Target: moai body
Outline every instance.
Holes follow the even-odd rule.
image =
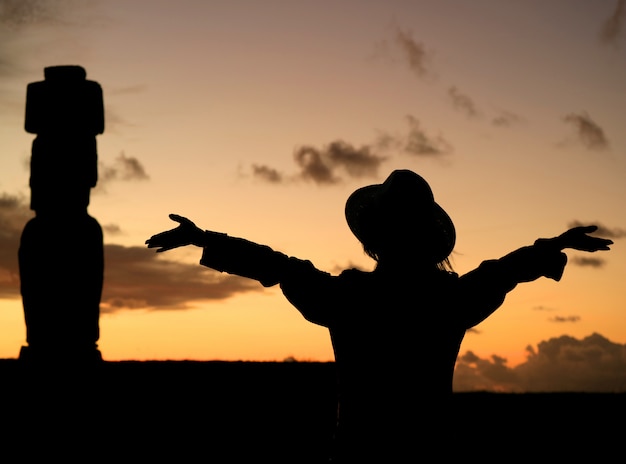
[[[35,361],[102,360],[98,349],[100,304],[104,274],[103,237],[101,226],[87,211],[91,189],[96,186],[98,176],[97,167],[98,162],[96,136],[104,132],[104,110],[102,89],[97,82],[87,80],[85,70],[79,66],[55,66],[44,68],[45,80],[28,84],[26,97],[25,130],[36,135],[32,145],[30,169],[31,209],[36,213],[23,230],[18,254],[23,305],[25,317],[27,346],[22,347],[20,359]]]

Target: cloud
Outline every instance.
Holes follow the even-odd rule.
[[[25,225],[34,215],[27,204],[27,200],[22,196],[15,196],[4,193],[0,197],[0,298],[6,298],[10,299],[20,297],[19,284],[19,268],[17,255],[22,231]]]
[[[252,169],[253,176],[264,181],[277,184],[285,182],[302,181],[309,181],[319,185],[333,185],[342,182],[345,177],[358,179],[366,177],[375,178],[379,167],[387,158],[376,153],[374,147],[370,145],[364,145],[360,147],[356,147],[349,143],[342,140],[336,140],[321,148],[308,145],[301,146],[295,149],[293,156],[298,172],[294,175],[288,176],[269,166],[253,164]]]
[[[263,286],[249,279],[219,273],[196,264],[187,264],[163,259],[152,250],[142,247],[128,247],[112,244],[104,244],[104,251],[106,266],[101,309],[103,313],[124,309],[146,308],[158,310],[163,309],[188,309],[196,302],[207,300],[221,300],[239,293],[263,290]],[[0,298],[14,299],[21,298],[18,258],[17,256],[22,232],[26,223],[35,215],[30,209],[25,198],[4,193],[0,197]],[[106,233],[120,229],[116,226],[103,227]]]
[[[626,0],[618,0],[612,14],[605,21],[602,26],[600,33],[600,38],[603,42],[608,44],[617,45],[619,39],[623,33],[623,23],[626,16]]]
[[[101,225],[103,232],[108,235],[118,235],[122,234],[122,231],[119,225],[115,224],[108,224],[106,225]]]
[[[109,165],[103,162],[99,163],[98,172],[98,183],[94,189],[94,193],[106,191],[106,187],[113,181],[144,181],[150,179],[142,164],[137,158],[131,157],[127,157],[123,151],[119,156],[113,160],[113,164]]]
[[[105,132],[109,134],[113,133],[113,134],[121,132],[121,128],[132,128],[136,127],[136,124],[130,122],[113,108],[109,105],[105,103],[105,128]],[[104,95],[105,102],[106,102],[106,95]]]
[[[123,95],[130,95],[141,94],[145,92],[147,88],[144,84],[137,84],[131,85],[123,87],[109,89],[107,93],[110,95],[116,95],[114,96]]]
[[[563,118],[564,121],[574,126],[577,135],[581,143],[587,148],[591,150],[601,150],[609,148],[609,143],[603,129],[591,119],[589,115],[585,113],[581,114],[570,113]]]
[[[518,380],[514,370],[510,368],[506,365],[506,359],[498,356],[494,355],[489,359],[482,359],[474,354],[472,351],[468,351],[458,357],[453,380],[453,385],[454,391],[500,391],[504,392],[515,391]]]
[[[525,362],[512,368],[506,365],[506,359],[495,355],[488,359],[482,359],[470,351],[459,356],[455,370],[454,385],[455,391],[474,391],[529,392],[626,392],[626,345],[614,343],[597,333],[593,334],[580,340],[566,335],[540,342],[535,350],[532,346],[527,347],[527,358]]]
[[[594,257],[580,256],[575,256],[569,260],[570,262],[576,265],[583,267],[587,267],[600,268],[605,265],[605,260],[601,258]]]
[[[579,316],[555,316],[549,319],[551,322],[564,323],[569,323],[581,321]]]
[[[451,145],[440,135],[434,136],[428,135],[421,127],[419,120],[409,114],[406,118],[409,125],[409,130],[407,135],[403,142],[403,151],[408,154],[419,156],[437,156],[449,153],[452,149]]]
[[[268,166],[264,165],[260,165],[252,164],[253,176],[261,179],[267,182],[279,184],[284,180],[284,176],[277,170]]]
[[[535,306],[531,309],[535,310],[540,311],[552,311],[555,309],[541,305],[537,305],[539,306]]]
[[[626,391],[626,345],[613,343],[599,334],[595,333],[580,340],[566,335],[540,342],[535,350],[531,347],[527,348],[528,354],[527,361],[514,369],[520,378],[525,391],[565,391],[610,392]]]
[[[469,96],[463,93],[455,86],[451,86],[448,90],[447,95],[454,109],[455,109],[466,115],[468,118],[473,119],[480,118],[483,114],[483,113],[473,99]],[[491,117],[491,124],[496,127],[503,128],[510,127],[523,122],[524,121],[522,117],[510,111],[499,110],[496,115]]]
[[[499,127],[509,127],[519,123],[523,121],[522,117],[514,113],[507,111],[501,111],[497,116],[493,117],[492,121],[492,125]]]
[[[454,108],[462,112],[467,116],[471,118],[478,117],[480,114],[473,100],[468,96],[459,92],[455,86],[453,86],[448,89],[448,95],[451,101]]]
[[[161,255],[145,247],[127,247],[119,245],[109,244],[104,247],[106,267],[101,309],[103,313],[126,309],[148,308],[154,310],[180,310],[192,308],[195,303],[210,300],[223,300],[237,294],[264,290],[260,284],[252,280],[228,274],[223,274],[204,267],[196,263],[190,264],[163,259]]]
[[[410,69],[420,78],[427,76],[430,73],[427,67],[427,63],[429,56],[423,44],[415,41],[410,33],[405,32],[398,28],[395,35],[396,42],[404,53],[404,56]]]
[[[618,228],[610,228],[603,225],[598,221],[593,221],[584,223],[578,220],[574,220],[566,225],[570,228],[585,226],[592,224],[597,226],[597,230],[592,233],[591,235],[599,236],[604,238],[611,239],[620,239],[626,237],[626,229]]]
[[[105,111],[105,133],[121,133],[123,128],[134,128],[138,125],[129,121],[128,121],[116,107],[112,104],[107,103],[109,97],[124,97],[145,93],[147,86],[138,84],[133,86],[106,88],[104,89]]]
[[[342,179],[335,174],[339,169],[352,178],[375,177],[379,166],[386,159],[374,153],[371,146],[365,145],[359,148],[341,140],[337,140],[320,149],[310,146],[304,146],[297,149],[294,154],[294,159],[300,170],[300,177],[306,180],[310,180],[318,184],[332,184],[338,182]]]
[[[388,132],[380,131],[374,142],[357,147],[342,140],[336,140],[321,148],[305,145],[296,148],[293,155],[298,171],[295,175],[288,176],[270,166],[256,164],[252,165],[252,176],[266,182],[276,184],[297,181],[310,181],[318,185],[333,185],[341,183],[347,177],[351,179],[376,178],[380,166],[389,159],[388,153],[401,154],[424,157],[438,157],[452,152],[452,146],[440,135],[434,136],[427,134],[415,117],[409,115],[405,118],[409,127],[407,132],[399,134],[392,134]]]

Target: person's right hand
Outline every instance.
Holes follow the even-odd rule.
[[[603,250],[610,250],[609,245],[613,244],[612,240],[586,235],[597,230],[599,228],[593,224],[589,226],[580,226],[572,228],[557,237],[557,241],[561,249],[569,248],[582,251],[593,252]]]
[[[198,228],[193,222],[185,217],[175,214],[170,214],[169,218],[174,221],[179,223],[178,227],[154,235],[145,242],[149,248],[157,248],[156,252],[162,252],[183,246],[192,244],[201,247],[202,237],[204,233],[202,229]]]

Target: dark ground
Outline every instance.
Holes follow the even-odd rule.
[[[294,463],[325,463],[333,429],[335,412],[334,363],[200,362],[104,362],[96,367],[81,369],[61,365],[38,369],[16,360],[0,360],[0,393],[4,399],[1,414],[3,450],[8,455],[11,448],[18,458],[2,462],[104,462],[110,459],[120,462]],[[484,393],[458,393],[454,395],[459,436],[441,447],[449,458],[470,458],[484,462],[504,462],[591,461],[595,463],[624,460],[626,394],[553,393],[537,394],[500,394]],[[431,458],[423,462],[440,462]]]

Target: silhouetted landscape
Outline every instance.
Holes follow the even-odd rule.
[[[181,462],[201,461],[215,463],[260,462],[325,463],[333,431],[335,415],[334,363],[296,362],[146,361],[102,362],[81,367],[63,364],[39,368],[10,358],[0,361],[5,449],[16,444],[26,461],[29,456],[93,462],[108,459],[146,462],[150,460]],[[598,463],[622,450],[626,394],[556,393],[509,394],[482,392],[454,394],[458,435],[452,443],[442,443],[442,456],[457,458],[472,457],[485,462],[505,462],[512,458],[538,461],[589,457]]]

